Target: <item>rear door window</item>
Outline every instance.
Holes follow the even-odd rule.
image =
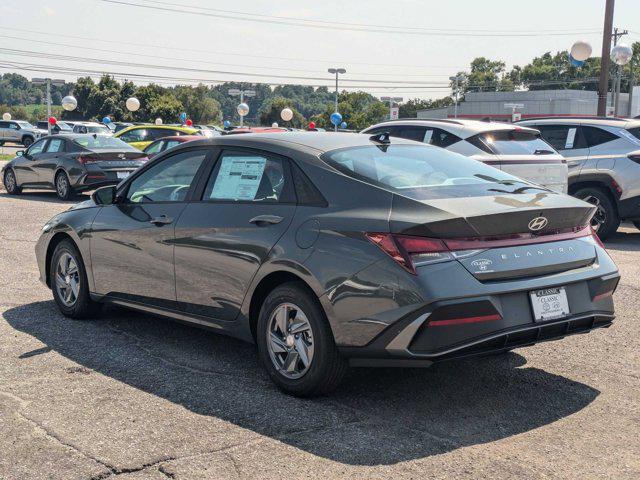
[[[587,148],[586,142],[580,128],[576,125],[539,125],[534,127],[541,131],[542,138],[557,150],[566,150]]]
[[[129,143],[134,142],[138,142],[145,141],[147,136],[147,130],[143,128],[138,129],[134,129],[130,131],[123,133],[119,138],[124,141]]]
[[[55,138],[50,140],[46,150],[47,153],[53,153],[64,152],[65,150],[65,141],[62,139],[55,139]]]
[[[431,127],[427,127],[424,138],[423,137],[423,142],[426,143],[443,148],[446,148],[462,139],[451,133],[446,131],[439,128]]]

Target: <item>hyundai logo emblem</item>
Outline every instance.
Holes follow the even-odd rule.
[[[536,217],[529,222],[528,227],[531,231],[537,231],[541,230],[546,227],[548,223],[548,219],[545,217]]]

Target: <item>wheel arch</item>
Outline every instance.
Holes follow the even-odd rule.
[[[580,190],[586,188],[595,188],[603,191],[608,196],[617,212],[618,214],[618,205],[619,197],[611,183],[611,178],[605,175],[596,177],[584,179],[585,180],[578,180],[569,184],[568,190],[568,194],[573,196]]]
[[[24,140],[29,137],[32,141],[32,143],[35,143],[36,140],[35,135],[34,135],[30,133],[26,133],[21,136],[21,143],[24,144]]]
[[[49,288],[51,288],[50,276],[51,260],[56,247],[60,243],[65,240],[70,240],[74,245],[79,252],[80,252],[79,246],[69,233],[64,231],[59,231],[53,235],[47,246],[45,261],[46,283]]]

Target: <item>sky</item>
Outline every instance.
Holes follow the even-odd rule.
[[[480,56],[506,61],[507,69],[516,64],[522,65],[545,53],[568,49],[576,40],[587,40],[593,47],[594,55],[600,56],[605,0],[538,0],[534,2],[515,2],[511,0],[360,0],[324,1],[288,0],[256,1],[199,0],[197,4],[164,0],[0,0],[0,73],[17,72],[30,78],[47,76],[72,81],[87,74],[96,77],[103,71],[142,84],[154,81],[161,84],[212,84],[231,80],[277,84],[286,83],[334,86],[334,79],[326,70],[331,67],[345,68],[348,72],[340,77],[340,89],[365,90],[377,96],[391,95],[406,98],[438,98],[449,94],[448,77],[467,68],[473,58]],[[613,25],[631,31],[622,42],[640,41],[640,0],[617,0]]]

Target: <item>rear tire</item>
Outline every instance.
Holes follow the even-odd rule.
[[[64,316],[76,319],[82,319],[96,315],[100,310],[101,305],[91,300],[85,266],[81,255],[71,240],[63,240],[57,245],[51,258],[49,273],[49,279],[54,299],[59,309]]]
[[[620,219],[615,206],[609,195],[603,190],[599,188],[590,187],[581,189],[575,192],[574,196],[596,206],[597,210],[592,219],[591,225],[601,240],[604,240],[617,231],[620,224]]]
[[[18,186],[14,171],[9,169],[4,173],[3,183],[8,194],[13,195],[19,195],[22,191],[22,187]]]
[[[75,194],[70,184],[69,179],[67,175],[64,171],[60,171],[57,175],[56,173],[55,181],[56,195],[62,200],[69,200],[73,198]]]
[[[310,293],[303,283],[291,282],[276,287],[266,298],[261,309],[256,332],[259,356],[270,377],[281,390],[289,394],[301,397],[310,397],[329,393],[337,387],[347,371],[347,363],[338,352],[331,329],[324,312],[315,296]],[[283,318],[283,324],[277,320]],[[271,340],[275,334],[276,341]]]

